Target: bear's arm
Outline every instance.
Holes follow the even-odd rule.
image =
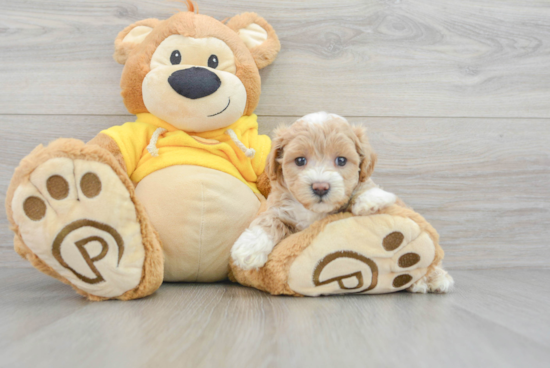
[[[127,169],[124,158],[117,144],[114,139],[103,133],[100,133],[97,135],[86,144],[91,145],[96,145],[101,147],[105,149],[111,153],[126,173]]]
[[[139,122],[129,122],[119,126],[114,126],[100,132],[96,138],[101,141],[97,142],[112,153],[117,155],[117,159],[121,156],[125,166],[127,174],[131,177],[137,167],[140,160],[146,151],[146,148],[150,141],[152,136],[158,127],[150,124]]]
[[[271,149],[271,139],[266,135],[258,135],[256,130],[252,135],[250,139],[250,147],[255,149],[256,153],[252,161],[253,168],[257,175],[257,179],[256,183],[257,187],[260,192],[266,199],[270,193],[271,189],[270,180],[265,172],[265,169],[267,161],[267,157]]]
[[[264,172],[258,176],[257,185],[257,187],[261,194],[267,199],[267,198],[271,191],[271,186],[269,176]]]

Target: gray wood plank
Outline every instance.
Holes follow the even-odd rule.
[[[32,269],[24,270],[3,268],[0,272],[2,281],[5,286],[1,290],[0,310],[2,310],[0,317],[0,350],[12,341],[16,341],[34,333],[44,327],[59,320],[90,304],[84,298],[75,298],[70,287]],[[0,365],[5,365],[3,359]]]
[[[446,265],[451,269],[467,269],[505,267],[550,267],[550,248],[547,241],[550,236],[550,151],[548,144],[550,121],[543,119],[462,119],[456,118],[440,119],[402,118],[350,118],[351,122],[366,124],[371,141],[379,156],[379,162],[373,178],[386,189],[395,192],[429,220],[441,234],[442,245],[446,251]],[[0,135],[3,143],[0,147],[0,191],[2,206],[9,179],[18,162],[36,145],[65,135],[85,140],[92,138],[100,129],[132,120],[132,116],[1,116]],[[19,267],[27,264],[9,249],[12,245],[12,235],[8,228],[4,211],[0,211],[0,249],[5,249],[0,255],[0,266]],[[265,134],[281,123],[292,123],[296,117],[260,117],[260,131]]]
[[[524,338],[535,340],[550,348],[550,331],[544,327],[550,325],[550,315],[548,311],[549,300],[548,295],[548,270],[532,270],[507,270],[479,270],[463,272],[452,272],[457,281],[455,292],[458,304],[460,308],[481,318],[521,334]]]
[[[0,270],[0,294],[8,296],[0,300],[0,355],[5,366],[33,367],[64,366],[98,367],[156,366],[213,367],[330,367],[339,366],[362,367],[393,367],[406,365],[412,367],[545,367],[550,357],[550,318],[541,309],[550,302],[547,270],[456,271],[457,292],[446,295],[415,295],[404,293],[385,295],[311,298],[273,297],[258,291],[231,284],[165,284],[151,297],[133,302],[85,302],[68,287],[33,270]],[[502,282],[510,278],[516,282]],[[518,322],[518,308],[522,305]]]
[[[500,0],[411,0],[365,1],[361,0],[269,1],[261,2],[250,0],[233,1],[212,0],[200,2],[201,12],[221,19],[245,11],[255,11],[265,16],[276,28],[281,38],[283,49],[277,62],[263,71],[263,96],[257,113],[264,115],[300,115],[320,109],[333,110],[349,116],[550,117],[550,70],[547,66],[550,53],[550,7],[547,1]],[[118,32],[132,22],[149,17],[167,18],[183,5],[162,0],[136,1],[124,0],[107,1],[75,0],[0,0],[0,114],[126,114],[118,92],[121,67],[112,60],[113,40]]]

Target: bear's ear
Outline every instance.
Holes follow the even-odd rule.
[[[274,30],[267,21],[255,13],[244,13],[231,18],[226,25],[238,34],[250,51],[258,68],[261,69],[272,63],[280,50],[280,42]]]
[[[126,61],[131,52],[140,44],[141,44],[146,37],[160,21],[156,19],[146,19],[137,22],[127,27],[122,31],[120,32],[115,40],[115,51],[113,56],[116,61],[121,64],[125,64]]]

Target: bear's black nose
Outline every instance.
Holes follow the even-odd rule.
[[[199,67],[192,67],[190,68],[176,71],[168,78],[168,82],[173,89],[179,94],[190,99],[196,99],[208,96],[217,91],[221,85],[221,81],[215,73],[207,69]]]

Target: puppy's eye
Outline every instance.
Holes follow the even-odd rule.
[[[208,67],[215,69],[217,68],[219,62],[217,56],[213,54],[213,55],[210,56],[208,60]]]
[[[302,166],[306,165],[307,161],[308,160],[304,157],[299,157],[295,159],[295,162],[297,166]]]
[[[170,57],[170,61],[172,65],[177,65],[181,63],[181,52],[180,54],[179,50],[174,50],[171,55]]]
[[[337,157],[335,161],[337,166],[345,166],[347,162],[347,159],[344,157]]]

